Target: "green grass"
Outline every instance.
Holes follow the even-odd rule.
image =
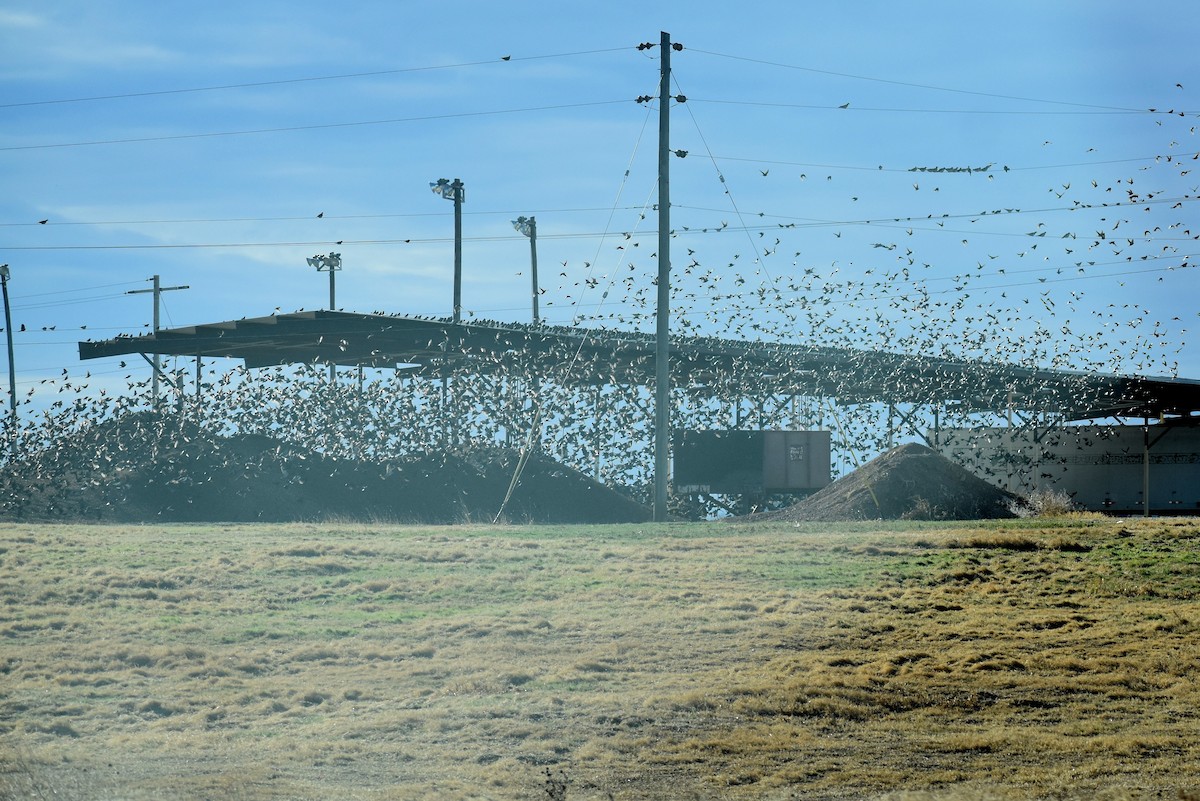
[[[640,525],[604,527],[190,526],[0,526],[0,798],[258,799],[545,799],[547,767],[568,777],[567,798],[868,798],[906,792],[922,798],[1186,798],[1200,775],[1200,523],[1193,519],[1141,521],[1070,517],[962,524]]]

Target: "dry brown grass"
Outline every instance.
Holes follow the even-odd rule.
[[[996,799],[1187,798],[1200,775],[1200,524],[1194,520],[1113,521],[1089,518],[981,524],[904,524],[889,532],[868,526],[661,526],[586,528],[405,528],[382,526],[0,527],[0,798],[258,799],[494,799],[791,798]]]

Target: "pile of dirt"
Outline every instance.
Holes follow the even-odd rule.
[[[506,496],[518,458],[516,452],[500,449],[457,454],[437,453],[379,462],[338,459],[262,435],[215,436],[145,417],[96,425],[0,472],[0,519],[117,522],[286,522],[331,519],[440,524],[493,521]],[[651,512],[628,497],[540,454],[530,458],[506,508],[504,519],[516,522],[565,523],[615,523],[648,521]]]
[[[592,479],[542,454],[534,453],[527,460],[505,508],[504,519],[514,522],[603,522],[608,523],[649,521],[653,515],[646,507],[627,496]],[[511,448],[475,449],[466,456],[467,462],[479,471],[488,487],[500,493],[488,503],[493,516],[503,503],[519,461],[519,453]]]
[[[991,485],[927,447],[914,443],[893,448],[860,468],[792,506],[781,510],[754,515],[753,520],[797,521],[832,521],[921,519],[934,520],[963,520],[1009,518],[1015,516],[1011,509],[1017,499],[1015,495]]]

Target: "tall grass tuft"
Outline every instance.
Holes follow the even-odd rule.
[[[1017,518],[1057,518],[1064,517],[1080,509],[1069,493],[1061,490],[1037,489],[1019,499],[1010,502],[1009,509]]]

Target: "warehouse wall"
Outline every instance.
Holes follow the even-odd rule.
[[[991,483],[1021,495],[1040,490],[1065,491],[1084,509],[1117,513],[1141,513],[1144,508],[1144,487],[1148,462],[1150,512],[1157,514],[1200,514],[1200,426],[1150,425],[1147,429],[1142,426],[1070,426],[1050,428],[989,428],[941,430],[939,442],[942,453]],[[1150,446],[1148,460],[1144,459],[1147,440]]]

